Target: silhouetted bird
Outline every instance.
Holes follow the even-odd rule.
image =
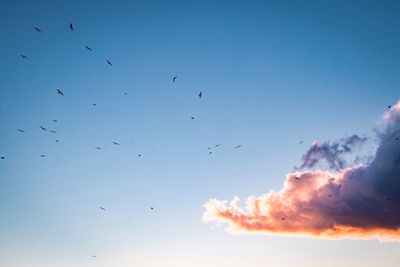
[[[95,255],[90,256],[93,258],[94,258],[98,257]]]
[[[111,142],[115,145],[120,145],[120,144],[116,142]]]
[[[46,156],[43,154],[39,156],[42,157],[42,158]]]
[[[138,153],[138,157],[141,157],[143,155],[139,154]]]
[[[234,148],[237,149],[241,147],[242,147],[242,145],[238,145]]]
[[[51,133],[58,133],[54,130],[50,130]]]
[[[34,27],[34,29],[38,32],[42,32],[38,27]]]
[[[208,153],[208,154],[212,154],[214,152],[211,151],[209,152]]]
[[[300,177],[293,177],[297,180],[301,180]]]
[[[221,144],[217,144],[216,146],[215,144],[215,147],[219,147],[220,145]]]
[[[25,54],[20,54],[20,56],[24,59],[28,59],[28,56],[24,55]]]
[[[94,106],[96,106],[96,103],[91,104]]]
[[[298,142],[298,144],[302,144],[304,141],[305,140],[300,140],[302,141]]]
[[[191,118],[193,121],[195,119],[192,115]]]
[[[3,156],[1,156],[0,159],[5,159],[5,157]]]
[[[393,200],[392,199],[388,197],[387,200],[389,201]]]
[[[98,147],[94,147],[98,150],[100,150],[102,148]]]
[[[60,140],[56,140],[54,141],[58,143],[59,141]]]
[[[281,221],[285,220],[287,218],[284,217],[280,219],[282,220]]]
[[[389,110],[390,109],[392,108],[392,105],[389,105],[387,106]]]
[[[329,193],[328,197],[332,197],[331,193],[330,195]]]
[[[73,24],[71,22],[69,25],[70,30],[73,31],[74,29]]]
[[[172,80],[173,80],[173,84],[174,83],[178,76],[174,76]]]
[[[57,93],[63,96],[64,96],[64,94],[61,90],[57,89]]]
[[[209,150],[213,147],[209,147],[207,149]]]
[[[399,137],[396,137],[395,140],[398,141],[399,141]]]
[[[52,121],[55,122],[55,123],[59,121],[55,119],[55,120]]]
[[[98,207],[102,210],[105,211],[107,210],[103,207]]]
[[[21,133],[25,133],[25,130],[19,129],[16,130],[19,131]]]
[[[112,63],[107,59],[106,61],[108,65],[112,66]]]
[[[47,131],[47,128],[46,128],[42,126],[40,126],[41,130]]]
[[[92,50],[89,46],[85,46],[86,49],[92,52]]]
[[[201,100],[202,94],[202,93],[201,91],[198,95],[198,96]]]
[[[150,207],[151,210],[154,210],[154,207]]]

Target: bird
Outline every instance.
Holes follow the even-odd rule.
[[[332,197],[331,193],[330,195],[329,193],[328,197]]]
[[[64,96],[64,94],[61,90],[57,89],[57,93],[63,96]]]
[[[73,25],[71,22],[69,25],[70,30],[73,31],[74,30]]]
[[[94,147],[98,150],[101,150],[101,148],[99,147]]]
[[[54,119],[53,122],[57,123],[59,121],[56,119]]]
[[[43,158],[46,156],[43,154],[41,155],[39,156]]]
[[[202,94],[202,93],[201,91],[198,95],[198,96],[201,100]]]
[[[5,159],[5,157],[3,156],[1,156],[0,159]]]
[[[94,103],[91,105],[95,106],[98,104]]]
[[[207,150],[209,150],[213,147],[208,147]]]
[[[280,219],[282,220],[281,221],[285,220],[287,218],[284,217]]]
[[[389,105],[387,106],[389,110],[392,108],[392,105]]]
[[[297,143],[299,144],[303,144],[304,140],[302,140]]]
[[[172,79],[173,83],[174,83],[178,76],[174,76]]]
[[[297,180],[301,180],[301,178],[299,177],[293,177]]]
[[[393,200],[392,199],[388,197],[387,200],[389,201]]]
[[[107,64],[111,66],[112,66],[112,64],[107,58],[106,60]]]
[[[127,95],[129,93],[125,92],[124,91],[124,95]]]
[[[115,145],[120,145],[120,144],[114,141],[112,143]]]
[[[50,130],[51,133],[58,133],[54,130]]]
[[[143,155],[139,154],[138,153],[138,157],[141,157]]]
[[[242,145],[238,145],[234,148],[237,149],[241,147],[242,147]]]
[[[56,140],[54,141],[58,143],[59,141],[60,140]]]
[[[103,207],[98,207],[102,210],[105,211],[107,210]]]
[[[34,29],[38,32],[42,32],[38,27],[34,27]]]
[[[92,52],[92,50],[89,46],[85,46],[86,49]]]
[[[191,118],[193,121],[195,119],[192,115]]]
[[[216,144],[215,147],[219,147],[220,145],[221,144]]]
[[[25,130],[19,129],[18,127],[17,131],[19,131],[21,133],[25,133]]]
[[[40,126],[41,130],[47,131],[47,128],[46,128],[42,126]]]
[[[98,257],[95,255],[90,256],[93,258],[94,258]]]
[[[151,210],[154,210],[154,207],[150,207]]]
[[[212,154],[214,152],[211,151],[209,152],[208,153],[208,154]]]
[[[399,137],[396,137],[395,140],[398,141],[400,140]]]
[[[20,56],[24,59],[28,59],[28,56],[24,55],[25,54],[20,54]]]

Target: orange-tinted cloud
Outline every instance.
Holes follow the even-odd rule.
[[[286,235],[302,235],[329,238],[353,238],[360,239],[377,238],[383,240],[400,240],[400,102],[384,114],[380,127],[375,130],[378,142],[378,146],[374,154],[365,156],[357,149],[366,146],[367,139],[355,135],[335,142],[314,142],[302,159],[302,165],[287,175],[283,188],[279,192],[272,191],[260,197],[248,197],[244,209],[238,205],[239,200],[236,196],[231,202],[210,199],[205,205],[203,221],[229,224],[228,230],[238,233],[264,233]],[[323,165],[328,169],[317,169]]]

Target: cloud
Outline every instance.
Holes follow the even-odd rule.
[[[362,138],[356,135],[333,142],[314,142],[302,158],[301,165],[287,175],[282,189],[278,192],[273,191],[258,197],[250,196],[247,200],[243,209],[239,204],[239,198],[235,197],[230,202],[211,199],[204,205],[205,209],[203,216],[204,221],[228,225],[228,231],[235,233],[260,233],[286,235],[297,235],[336,239],[341,238],[393,240],[400,241],[400,139],[400,102],[385,113],[378,127],[374,129],[377,139],[377,147],[371,155],[362,155],[363,147],[367,145],[368,138]]]

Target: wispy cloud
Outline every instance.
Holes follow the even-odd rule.
[[[235,197],[230,202],[211,199],[205,204],[204,221],[211,222],[224,223],[228,225],[228,230],[235,233],[264,233],[286,235],[303,235],[327,238],[351,238],[364,239],[375,238],[389,240],[400,240],[400,102],[385,113],[378,128],[374,129],[378,140],[378,145],[373,154],[365,155],[361,152],[369,139],[355,135],[332,142],[314,142],[303,157],[301,165],[287,175],[282,189],[278,192],[272,191],[262,196],[256,197],[252,196],[248,198],[243,209],[239,204],[239,198]]]

